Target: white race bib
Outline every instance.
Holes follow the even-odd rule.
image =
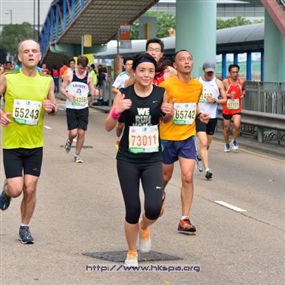
[[[205,89],[204,89],[199,101],[201,103],[205,103],[207,102],[206,98],[209,97],[213,98],[214,96],[214,90],[208,89],[209,90]]]
[[[196,117],[196,103],[175,103],[174,106],[175,110],[176,108],[175,114],[173,118],[173,123],[177,125],[188,125],[192,124]]]
[[[129,151],[132,153],[147,153],[158,152],[159,150],[159,139],[158,128],[157,124],[152,126],[130,126],[129,129]]]
[[[239,99],[228,99],[227,102],[227,108],[231,110],[237,110],[239,107]]]
[[[40,116],[40,112],[42,107],[42,102],[37,101],[23,100],[15,99],[14,102],[13,107],[13,111],[12,115],[15,121],[19,124],[33,125],[37,125]]]

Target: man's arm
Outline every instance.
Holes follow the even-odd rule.
[[[6,89],[6,78],[4,74],[0,74],[0,97],[5,93]],[[0,118],[4,112],[3,112],[0,107]]]
[[[70,72],[68,72],[68,73],[64,78],[62,83],[60,87],[60,91],[63,96],[71,101],[73,101],[75,97],[74,95],[67,92],[66,89],[66,88],[70,83],[72,79],[73,73],[72,75],[72,71]]]
[[[48,98],[44,100],[44,107],[48,114],[53,116],[56,115],[56,114],[58,110],[56,103],[56,101],[54,93],[54,82],[52,79],[51,82],[49,92],[47,97]]]
[[[222,81],[218,79],[216,79],[217,84],[219,89],[220,95],[221,98],[217,99],[215,103],[221,104],[225,104],[227,101],[227,97],[225,91],[224,85]]]
[[[0,107],[0,124],[4,127],[10,123],[11,121],[8,117],[9,115],[10,117],[11,113],[5,113]],[[5,93],[7,84],[5,75],[3,74],[1,74],[0,77],[0,93],[1,95]]]

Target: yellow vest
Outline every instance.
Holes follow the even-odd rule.
[[[52,80],[52,76],[37,72],[39,73],[34,77],[28,77],[23,74],[21,69],[8,72],[5,74],[7,85],[5,93],[5,113],[9,112],[12,113],[14,109],[14,116],[8,116],[11,121],[7,126],[2,128],[3,132],[2,145],[3,149],[25,148],[30,149],[40,147],[44,145],[42,132],[43,128],[44,111],[43,104],[44,98],[47,98]]]
[[[177,76],[173,76],[165,81],[159,84],[159,86],[165,88],[167,95],[169,103],[172,103],[173,99],[176,99],[175,103],[194,103],[198,104],[203,89],[203,85],[198,80],[192,79],[186,83],[179,80]],[[195,121],[191,124],[185,124],[179,125],[175,124],[171,121],[165,124],[165,123],[160,124],[160,135],[161,139],[165,140],[176,141],[181,141],[185,140],[194,135],[196,135],[196,130]]]

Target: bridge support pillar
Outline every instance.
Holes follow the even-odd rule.
[[[264,66],[266,67],[264,71],[264,81],[271,82],[285,82],[285,52],[284,54],[285,46],[285,40],[274,22],[271,18],[267,11],[265,11],[265,17],[264,40]]]
[[[216,1],[186,0],[176,0],[176,51],[182,49],[186,49],[193,55],[194,61],[194,67],[192,73],[193,77],[197,77],[202,74],[202,65],[204,61],[209,60],[216,62],[216,22],[217,8]]]

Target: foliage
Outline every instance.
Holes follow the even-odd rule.
[[[168,37],[169,35],[169,31],[167,31],[171,28],[175,29],[176,26],[175,15],[169,13],[161,12],[155,12],[149,11],[151,12],[147,12],[142,16],[156,17],[157,19],[157,37],[160,38]],[[252,22],[249,20],[245,18],[239,16],[234,18],[226,19],[225,20],[220,18],[217,19],[217,29],[220,29],[232,27],[246,25],[254,23],[260,23],[264,21],[262,20],[256,20]],[[131,39],[139,39],[139,20],[136,20],[131,26]]]
[[[143,16],[150,17],[156,17],[157,37],[160,38],[168,37],[170,33],[167,31],[171,28],[175,29],[175,15],[173,14],[163,12],[159,12],[149,11],[150,12],[146,12]],[[136,20],[131,26],[131,39],[139,39],[139,20]]]
[[[250,20],[243,18],[239,16],[235,18],[232,18],[224,20],[220,18],[217,19],[217,30],[231,27],[247,25],[252,24],[252,22]],[[255,23],[259,22],[263,22],[261,21],[255,21]]]
[[[15,56],[18,54],[18,43],[23,40],[26,39],[34,39],[37,34],[36,30],[34,29],[30,23],[25,22],[21,24],[12,24],[4,26],[2,32],[0,36],[1,41],[0,42],[0,49],[6,50],[10,55]]]

